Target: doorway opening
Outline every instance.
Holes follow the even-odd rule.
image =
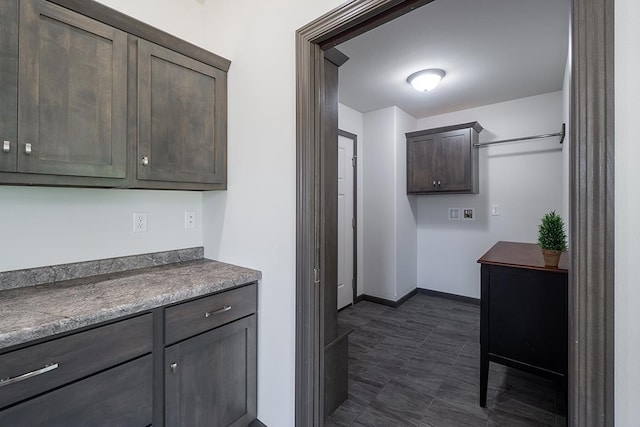
[[[570,176],[571,188],[570,212],[571,234],[571,343],[569,401],[569,425],[581,425],[599,419],[603,425],[613,421],[613,75],[613,1],[609,0],[574,0],[574,14],[572,20],[572,69],[581,71],[573,76],[571,104],[572,108]],[[340,7],[300,29],[296,34],[297,52],[297,166],[298,174],[297,229],[296,419],[297,425],[322,425],[322,310],[319,305],[322,298],[321,242],[324,231],[321,212],[323,166],[320,155],[323,142],[322,122],[325,91],[323,80],[323,51],[430,1],[356,0]]]

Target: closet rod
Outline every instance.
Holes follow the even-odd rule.
[[[564,122],[562,125],[562,131],[557,133],[548,134],[531,136],[518,138],[510,139],[495,141],[480,143],[475,143],[473,147],[481,147],[495,144],[512,142],[526,140],[547,138],[557,136],[561,136],[559,143],[562,144],[565,138],[566,132],[566,126]]]

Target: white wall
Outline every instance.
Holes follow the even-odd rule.
[[[363,172],[364,166],[361,159],[364,152],[363,125],[363,114],[343,104],[339,104],[339,129],[349,132],[357,136],[357,156],[359,157],[357,171],[357,198],[356,202],[357,212],[356,220],[357,240],[357,253],[358,255],[356,264],[357,272],[357,284],[356,282],[357,295],[363,294],[363,258],[362,256],[364,248],[363,243],[363,196]]]
[[[395,106],[364,114],[364,124],[365,150],[361,157],[364,165],[363,187],[363,229],[364,249],[362,254],[363,262],[363,290],[365,294],[394,301],[398,300],[416,287],[416,258],[417,244],[415,214],[415,198],[406,196],[406,144],[405,133],[415,130],[417,120]]]
[[[395,165],[395,181],[396,189],[395,193],[396,261],[396,301],[417,288],[417,224],[416,220],[417,212],[417,196],[408,196],[406,188],[406,138],[405,133],[415,131],[417,127],[417,119],[398,108],[394,108],[394,129],[395,133],[394,140],[396,148]]]
[[[364,114],[364,136],[366,140],[366,149],[362,156],[364,170],[363,207],[363,237],[364,241],[363,264],[364,294],[395,301],[397,296],[396,283],[396,228],[395,215],[396,185],[396,172],[395,161],[396,155],[395,136],[395,106]]]
[[[160,251],[198,246],[202,246],[202,195],[196,192],[50,188],[28,187],[0,187],[0,233],[2,240],[0,247],[0,271],[4,271]],[[133,233],[133,212],[146,212],[148,216],[148,232]],[[196,211],[196,229],[184,229],[184,210]]]
[[[477,195],[430,195],[418,197],[418,287],[478,298],[480,269],[476,261],[498,240],[536,243],[537,227],[543,214],[552,210],[560,212],[564,205],[562,181],[563,168],[561,147],[555,137],[543,140],[529,141],[480,148],[480,189]],[[425,129],[477,120],[484,128],[480,135],[480,142],[558,132],[563,121],[562,106],[562,91],[450,113],[418,120],[418,129]],[[474,208],[476,219],[472,221],[448,221],[448,208]],[[490,216],[490,209],[493,204],[499,204],[500,216]]]
[[[640,145],[637,140],[638,119],[640,115],[640,83],[637,78],[640,73],[640,28],[637,23],[640,12],[640,3],[636,0],[616,0],[615,5],[615,59],[615,242],[615,414],[616,426],[623,427],[637,425],[640,418],[640,366],[638,362],[640,350],[640,288],[638,284],[638,261],[640,257],[640,222],[636,214],[640,211],[640,194],[637,187],[640,182]]]
[[[565,143],[563,145],[563,179],[562,183],[563,191],[563,206],[560,212],[561,216],[565,219],[565,224],[567,228],[567,235],[569,235],[570,223],[569,224],[570,188],[570,153],[571,123],[571,77],[571,58],[572,52],[571,39],[571,35],[569,30],[568,44],[569,43],[565,68],[562,93],[562,100],[563,104],[562,109],[563,117],[563,121],[566,125]]]

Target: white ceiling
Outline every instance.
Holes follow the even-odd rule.
[[[339,94],[340,102],[363,113],[395,105],[418,118],[560,90],[562,86],[567,55],[570,13],[570,0],[437,0],[429,4],[342,44],[336,47],[350,58],[339,70]],[[418,92],[405,81],[412,72],[427,68],[442,68],[447,74],[439,86],[430,92]]]

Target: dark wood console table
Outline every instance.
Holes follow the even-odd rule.
[[[545,267],[540,249],[536,244],[507,242],[502,241],[497,243],[477,261],[481,264],[481,318],[480,341],[481,349],[480,368],[480,406],[486,407],[489,361],[554,378],[563,382],[566,388],[568,361],[568,257],[563,253],[558,268]]]

